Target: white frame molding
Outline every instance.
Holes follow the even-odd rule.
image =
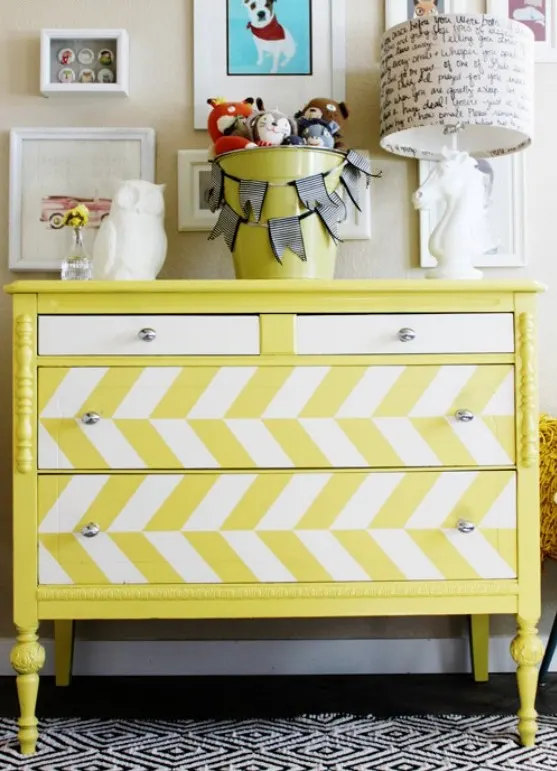
[[[220,212],[213,213],[209,210],[200,209],[196,199],[199,188],[199,173],[203,171],[211,171],[211,166],[208,157],[208,150],[179,150],[178,155],[178,173],[177,177],[178,191],[178,231],[205,231],[212,230],[218,219]]]
[[[526,228],[526,202],[525,189],[526,177],[525,166],[525,152],[507,156],[505,160],[512,166],[512,213],[509,219],[512,224],[512,232],[509,239],[513,246],[512,252],[503,254],[485,254],[475,263],[475,267],[481,268],[488,267],[492,268],[523,267],[527,265]],[[429,252],[428,242],[433,228],[431,212],[422,209],[419,213],[420,223],[420,266],[426,268],[436,267],[436,262]],[[435,161],[419,161],[419,185],[424,184]]]
[[[46,97],[57,96],[72,96],[81,95],[120,96],[127,97],[129,93],[129,37],[127,31],[123,29],[42,29],[41,34],[40,79],[40,88],[42,95]],[[110,40],[116,43],[116,81],[112,83],[82,83],[76,82],[67,84],[51,82],[51,48],[53,40],[62,42],[68,40]]]
[[[546,0],[548,11],[547,15],[550,23],[547,27],[547,41],[543,42],[535,42],[534,47],[536,61],[543,62],[557,62],[557,0]],[[487,13],[496,16],[509,18],[508,7],[508,0],[487,0]]]
[[[275,76],[271,75],[231,76],[226,74],[226,61],[227,49],[226,40],[221,40],[222,35],[226,36],[226,16],[223,21],[218,20],[217,0],[194,0],[194,54],[193,58],[194,78],[194,129],[206,130],[209,109],[206,99],[223,94],[231,100],[264,95],[266,103],[290,114],[303,107],[304,89],[298,88],[296,82],[308,83],[306,101],[315,96],[316,92],[325,93],[337,101],[344,101],[346,90],[346,0],[310,0],[315,4],[328,3],[330,18],[329,40],[314,41],[314,58],[317,47],[328,49],[329,54],[327,72],[314,72],[313,76]],[[289,85],[288,92],[296,101],[289,105],[274,94],[273,81],[285,83],[285,79]],[[218,0],[224,12],[228,0]],[[319,15],[313,7],[313,24]],[[312,83],[319,75],[320,85]],[[325,73],[327,84],[322,82]],[[206,40],[211,40],[211,45],[207,45]]]
[[[60,261],[47,262],[36,259],[23,259],[21,252],[22,242],[21,230],[22,226],[21,207],[23,197],[22,168],[24,145],[27,140],[90,141],[106,140],[111,141],[138,141],[141,147],[140,178],[151,182],[155,181],[156,135],[153,128],[55,128],[15,128],[10,131],[10,172],[9,195],[9,270],[14,271],[60,271]]]
[[[385,0],[385,29],[388,29],[398,24],[408,20],[407,14],[408,0]],[[466,11],[466,0],[446,0],[446,4],[447,8],[445,13],[462,13]]]

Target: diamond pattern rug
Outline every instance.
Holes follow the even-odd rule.
[[[162,771],[169,769],[184,771],[512,771],[549,771],[557,768],[557,716],[540,718],[537,747],[527,750],[518,744],[515,718],[498,716],[466,717],[452,715],[382,719],[344,715],[311,715],[294,719],[230,721],[183,721],[50,719],[42,721],[39,750],[35,756],[26,759],[18,754],[15,738],[16,726],[13,720],[0,719],[0,770],[27,769],[34,771]]]

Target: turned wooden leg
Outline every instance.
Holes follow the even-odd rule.
[[[39,672],[45,664],[45,651],[38,641],[37,631],[38,627],[17,627],[17,642],[11,653],[11,664],[17,675],[16,681],[20,708],[19,728],[18,737],[22,754],[29,755],[35,752],[38,736],[38,722],[35,714],[39,682]]]
[[[518,632],[511,645],[511,654],[518,666],[517,675],[520,703],[518,728],[522,744],[526,747],[534,746],[537,729],[537,714],[535,706],[538,678],[538,665],[543,656],[543,644],[538,635],[537,620],[528,620],[518,616]]]
[[[489,678],[489,615],[472,615],[469,619],[470,649],[473,675],[476,682],[487,682]]]
[[[71,681],[73,661],[74,644],[75,624],[73,620],[62,620],[54,622],[55,656],[55,673],[57,686],[69,686]]]

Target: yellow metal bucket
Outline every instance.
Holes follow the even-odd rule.
[[[225,173],[237,179],[262,181],[269,183],[259,225],[265,225],[269,219],[303,215],[307,210],[300,201],[295,187],[286,183],[321,173],[327,174],[326,185],[330,193],[339,187],[344,155],[335,151],[306,147],[273,147],[242,150],[221,155],[216,159]],[[303,218],[301,225],[307,261],[303,261],[287,247],[282,256],[282,265],[277,261],[271,247],[268,227],[240,224],[233,255],[236,279],[288,279],[303,278],[326,279],[333,278],[338,247],[317,214]],[[240,216],[245,219],[245,215],[240,205],[239,182],[225,177],[224,193],[225,201]],[[250,211],[250,221],[254,222],[253,212]]]

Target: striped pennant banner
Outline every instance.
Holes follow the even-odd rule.
[[[207,202],[212,213],[214,213],[221,208],[224,198],[224,175],[220,166],[216,163],[212,161],[211,179],[211,183],[207,193]]]
[[[252,211],[256,222],[260,221],[262,211],[269,184],[266,182],[251,180],[241,180],[239,184],[239,190],[240,204],[245,216],[249,218],[249,208]]]
[[[209,240],[214,240],[222,234],[230,250],[234,251],[235,244],[240,223],[242,221],[240,216],[226,203],[214,228],[209,237]]]
[[[268,223],[270,240],[274,255],[278,262],[282,264],[282,256],[286,248],[290,248],[303,262],[307,261],[307,259],[300,218],[296,216],[287,218],[271,219]]]
[[[317,174],[306,178],[296,180],[292,183],[296,188],[298,195],[303,206],[310,210],[314,210],[318,205],[338,205],[330,195],[325,183],[325,176],[322,174]]]

